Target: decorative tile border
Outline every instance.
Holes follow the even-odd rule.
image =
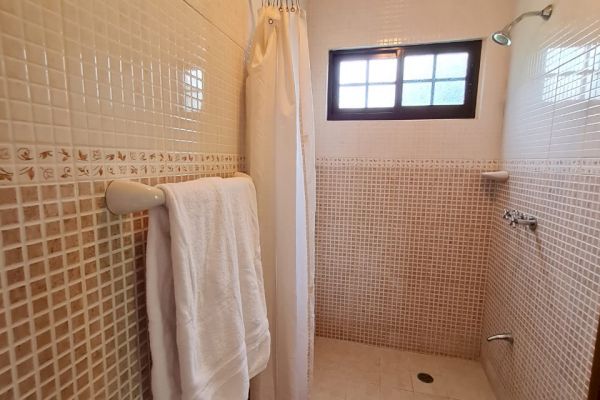
[[[600,175],[600,159],[594,158],[588,158],[586,159],[551,159],[529,160],[518,160],[520,159],[502,161],[499,165],[504,168],[508,168],[515,171],[542,172],[546,171],[551,172],[562,172],[570,174],[589,175]]]
[[[38,146],[27,144],[17,144],[13,146],[0,145],[0,185],[9,185],[17,183],[52,182],[62,182],[76,180],[92,180],[151,177],[157,175],[178,175],[182,174],[217,173],[226,165],[244,163],[244,157],[238,155],[183,152],[171,152],[140,150],[134,150],[57,146]]]
[[[412,167],[417,168],[477,168],[484,170],[492,169],[498,165],[498,161],[492,160],[462,160],[450,159],[446,160],[442,159],[390,159],[339,157],[320,157],[316,160],[319,165],[337,167],[362,166],[393,168],[408,168]]]

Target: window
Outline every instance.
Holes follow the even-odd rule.
[[[477,88],[481,49],[481,40],[475,41],[361,49],[330,51],[328,103],[328,120],[370,120],[443,119],[475,118]]]
[[[184,98],[185,110],[189,112],[197,111],[202,109],[203,93],[203,71],[199,69],[191,69],[184,72]]]

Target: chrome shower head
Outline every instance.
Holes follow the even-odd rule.
[[[493,33],[491,37],[494,42],[502,46],[510,46],[512,42],[510,35],[512,28],[524,18],[534,16],[539,16],[545,20],[547,20],[551,17],[553,10],[553,5],[547,5],[543,10],[539,11],[533,11],[524,13],[519,16],[507,25],[501,30]]]
[[[491,37],[494,42],[502,46],[510,46],[512,42],[509,31],[498,31],[494,33],[493,33]]]

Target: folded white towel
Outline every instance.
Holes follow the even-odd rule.
[[[248,178],[223,179],[219,178],[208,178],[200,180],[160,186],[166,196],[166,207],[151,210],[147,254],[147,292],[150,340],[153,361],[152,374],[152,390],[156,400],[169,399],[225,400],[246,399],[250,378],[264,368],[268,359],[269,337],[262,279],[254,187]]]

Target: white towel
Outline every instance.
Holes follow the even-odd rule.
[[[151,210],[147,257],[147,292],[150,340],[153,361],[152,374],[152,388],[155,399],[240,400],[247,398],[250,377],[265,367],[268,357],[269,337],[264,298],[258,241],[255,232],[257,224],[255,198],[251,181],[243,178],[234,178],[241,182],[236,184],[220,178],[208,178],[184,183],[160,185],[166,195],[167,211],[164,207]],[[239,189],[245,181],[246,191]]]
[[[250,177],[245,174],[237,173],[235,178],[224,179],[222,183],[226,198],[229,204],[235,230],[238,259],[241,294],[245,331],[245,340],[247,352],[249,376],[254,377],[265,369],[270,355],[270,338],[264,289],[260,247],[260,240],[255,188]]]
[[[153,397],[159,400],[172,400],[181,399],[181,389],[176,334],[176,324],[175,303],[171,257],[168,212],[164,206],[149,209],[149,228],[147,241],[146,264],[146,299],[149,324],[149,336],[152,358],[151,382]]]

